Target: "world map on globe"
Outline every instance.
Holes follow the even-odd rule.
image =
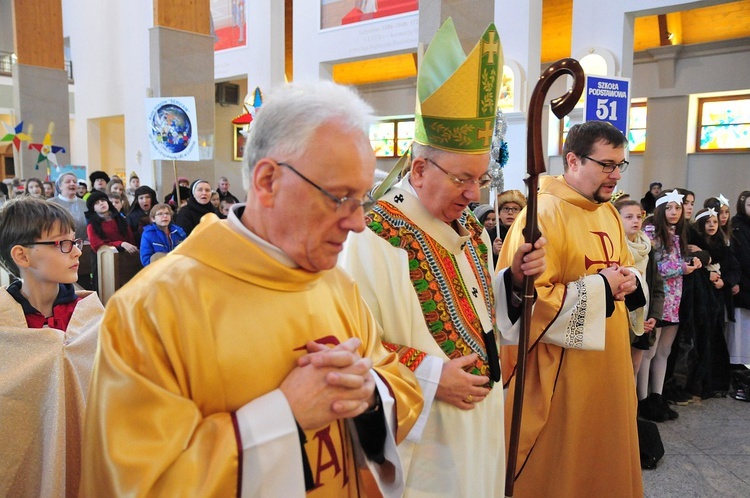
[[[172,104],[166,104],[159,107],[153,115],[152,120],[152,138],[156,146],[161,148],[170,153],[174,154],[179,153],[185,150],[190,142],[193,130],[190,119],[185,111],[179,106]]]

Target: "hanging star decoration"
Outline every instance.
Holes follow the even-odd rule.
[[[39,155],[36,162],[36,169],[39,169],[39,164],[45,160],[49,163],[59,166],[56,156],[57,152],[65,152],[65,148],[61,146],[53,145],[50,133],[47,133],[42,143],[29,143],[29,149],[33,149],[38,151]]]
[[[683,202],[684,195],[680,194],[677,189],[672,190],[674,191],[668,193],[664,196],[659,198],[656,202],[656,207],[670,202],[674,202],[681,205]]]
[[[258,86],[253,92],[252,105],[250,105],[250,95],[247,96],[243,105],[245,112],[232,120],[233,124],[245,125],[240,132],[243,136],[247,136],[251,124],[258,110],[262,104],[262,95]]]
[[[31,139],[30,135],[22,132],[23,128],[23,121],[21,121],[15,128],[6,123],[2,123],[6,129],[7,133],[0,140],[0,142],[12,142],[16,149],[16,150],[20,150],[20,145],[21,141],[30,141]]]
[[[707,210],[701,213],[696,216],[695,221],[697,221],[702,218],[705,217],[709,217],[713,216],[718,218],[717,211],[713,208],[708,208]]]
[[[729,200],[720,193],[718,197],[718,198],[720,205],[723,205],[729,207]]]
[[[507,121],[502,110],[498,109],[496,115],[496,119],[491,146],[490,163],[488,173],[492,179],[490,186],[498,193],[504,190],[503,168],[507,163],[509,156],[507,143],[504,139],[507,131]]]

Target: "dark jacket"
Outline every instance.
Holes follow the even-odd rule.
[[[734,296],[734,305],[746,309],[750,309],[750,218],[738,214],[732,217],[732,236],[730,248],[739,266],[739,285],[740,289],[738,294]]]
[[[198,224],[203,216],[209,213],[218,214],[210,202],[204,205],[197,202],[194,197],[190,197],[187,202],[187,204],[178,210],[173,222],[175,224],[183,229],[188,236]]]

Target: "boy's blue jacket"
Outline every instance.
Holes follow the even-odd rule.
[[[149,263],[154,253],[159,252],[168,253],[187,237],[185,231],[177,225],[170,223],[169,227],[170,238],[153,223],[145,227],[141,238],[140,253],[141,263],[146,267]]]

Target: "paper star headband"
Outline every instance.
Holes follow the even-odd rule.
[[[723,205],[729,207],[729,200],[721,194],[719,194],[718,198],[720,205]]]
[[[495,122],[499,84],[503,68],[503,56],[499,36],[494,24],[490,24],[468,56],[463,51],[452,20],[448,18],[437,32],[425,53],[417,76],[417,99],[415,113],[415,142],[451,152],[478,154],[489,152],[491,146]]]
[[[702,218],[705,217],[709,216],[718,217],[716,212],[714,208],[710,208],[705,211],[702,212],[695,217],[695,221],[697,221]]]
[[[681,205],[683,203],[683,199],[684,195],[680,194],[676,189],[668,193],[664,196],[658,199],[655,204],[656,207],[669,202],[674,202]]]

